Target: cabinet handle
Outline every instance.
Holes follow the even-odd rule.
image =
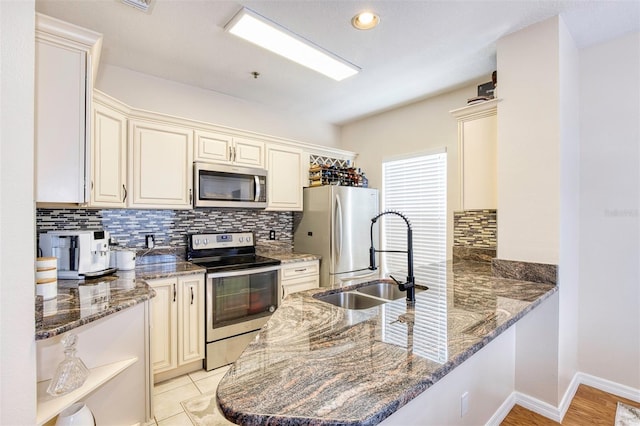
[[[176,302],[177,291],[176,290],[176,285],[174,282],[173,287],[173,302]]]
[[[235,163],[237,156],[237,147],[234,147],[233,150],[233,160]]]
[[[307,268],[304,268],[300,269],[296,269],[295,272],[304,272],[308,269]]]
[[[194,296],[193,287],[190,287],[191,295],[191,299],[190,304],[193,305],[194,300]]]
[[[191,204],[193,200],[193,197],[192,190],[190,187],[189,192],[189,204]]]
[[[228,158],[230,162],[233,161],[233,147],[229,146],[229,151]]]
[[[123,197],[122,202],[124,203],[126,201],[128,193],[124,184],[122,185],[124,194]]]
[[[94,184],[92,180],[91,182],[91,188],[92,192],[94,188]]]

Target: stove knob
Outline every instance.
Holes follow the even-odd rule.
[[[208,244],[208,239],[205,238],[203,241],[203,244],[206,245]]]
[[[199,239],[195,239],[193,242],[193,245],[197,247],[200,243],[200,240]]]
[[[243,237],[239,237],[239,242],[241,242],[242,243],[244,239]]]
[[[251,242],[251,236],[247,236],[246,238],[246,242],[249,243]]]

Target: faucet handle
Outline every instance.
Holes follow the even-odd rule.
[[[400,290],[403,291],[404,291],[409,288],[414,287],[413,283],[409,281],[402,283],[400,282],[391,275],[388,276],[398,285]]]

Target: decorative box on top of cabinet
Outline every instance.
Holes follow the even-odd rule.
[[[460,190],[460,205],[462,210],[497,209],[497,103],[501,100],[496,99],[449,111],[458,120],[458,147]]]
[[[195,156],[195,161],[199,161],[228,164],[240,165],[250,167],[265,168],[265,143],[261,141],[222,133],[200,130],[195,130],[195,143],[196,147]]]
[[[156,296],[152,301],[152,322],[151,345],[152,365],[154,374],[168,372],[164,379],[171,377],[171,371],[204,359],[205,332],[204,303],[204,274],[198,274],[188,275],[147,281],[156,292]],[[197,364],[195,369],[201,368],[201,364]]]
[[[281,279],[282,295],[283,299],[290,294],[319,287],[319,261],[316,260],[301,262],[287,263],[282,264],[280,274]]]
[[[136,208],[159,208],[188,209],[192,208],[193,194],[192,168],[193,164],[193,129],[166,123],[155,122],[138,119],[129,119],[129,145],[128,156],[129,168],[128,187],[130,191],[129,207]]]
[[[36,201],[50,203],[86,203],[89,199],[88,177],[90,164],[87,153],[91,131],[91,97],[93,81],[97,71],[103,35],[36,12],[35,57],[35,136]]]

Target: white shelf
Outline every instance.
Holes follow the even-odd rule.
[[[42,381],[37,383],[37,424],[42,425],[57,415],[62,411],[87,395],[135,363],[139,359],[136,357],[90,369],[90,375],[81,387],[67,394],[56,397],[49,395],[46,391],[51,380]]]

